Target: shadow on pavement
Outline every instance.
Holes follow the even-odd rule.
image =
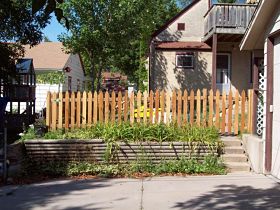
[[[266,189],[254,188],[250,186],[223,185],[217,186],[215,190],[211,191],[200,196],[194,199],[176,203],[172,208],[181,209],[212,209],[219,210],[230,209],[259,210],[280,209],[280,185],[276,183],[273,188]]]
[[[40,207],[47,208],[49,204],[58,199],[62,200],[66,198],[62,196],[68,196],[71,194],[73,195],[73,199],[75,199],[75,196],[79,196],[88,195],[89,190],[102,188],[109,187],[111,184],[107,182],[109,180],[103,179],[96,179],[92,180],[76,180],[58,181],[54,181],[45,183],[29,185],[21,186],[16,188],[11,186],[0,188],[0,209],[4,210],[8,209],[23,210],[31,209]],[[102,207],[94,208],[93,200],[86,205],[81,205],[81,201],[77,201],[76,207],[62,208],[58,206],[54,209],[72,210],[89,209],[103,209]]]

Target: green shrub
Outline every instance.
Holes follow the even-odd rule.
[[[224,164],[218,157],[214,156],[206,156],[203,161],[199,161],[196,159],[185,159],[183,158],[179,160],[169,161],[163,161],[157,164],[154,164],[149,161],[137,161],[133,163],[127,164],[99,164],[84,162],[49,162],[42,164],[35,163],[30,160],[25,161],[24,167],[26,173],[23,175],[28,176],[41,175],[54,177],[65,176],[91,175],[105,177],[120,177],[133,176],[140,173],[151,175],[172,174],[225,174],[226,170]]]
[[[118,141],[125,142],[147,141],[164,142],[180,141],[189,142],[197,141],[211,143],[215,143],[219,138],[219,133],[217,129],[213,127],[203,127],[193,126],[187,125],[180,127],[174,124],[170,125],[160,124],[143,124],[143,123],[131,125],[128,123],[116,124],[97,124],[89,128],[83,129],[74,129],[67,132],[63,130],[53,131],[47,133],[44,137],[44,139],[103,139],[107,142],[114,142]],[[30,129],[21,139],[23,140],[30,139],[35,139],[34,131]]]

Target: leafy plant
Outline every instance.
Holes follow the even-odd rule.
[[[52,72],[40,74],[37,75],[36,80],[38,84],[64,84],[65,80],[65,76],[64,72],[56,71],[57,72]]]

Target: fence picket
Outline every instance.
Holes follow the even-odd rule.
[[[75,116],[76,114],[75,115],[76,111],[76,104],[75,97],[76,99],[75,94],[73,91],[71,94],[71,129],[74,129],[75,127]]]
[[[224,90],[222,97],[222,118],[221,133],[224,134],[225,134],[226,120],[226,93]]]
[[[170,95],[168,91],[166,94],[165,100],[166,98],[166,111],[165,109],[166,113],[166,124],[169,125],[170,123],[170,106],[171,108],[170,101]]]
[[[172,94],[172,122],[175,123],[176,121],[176,109],[177,95],[175,89]]]
[[[206,126],[207,118],[207,89],[203,89],[203,126]]]
[[[215,99],[216,103],[215,116],[215,125],[217,129],[220,129],[220,92],[218,89],[216,92],[216,101]]]
[[[144,93],[144,100],[143,98],[144,103],[143,106],[144,104],[143,115],[143,122],[146,123],[147,123],[147,112],[148,98],[148,94],[146,90]]]
[[[122,121],[122,93],[123,92],[119,91],[118,96],[118,123],[120,124]]]
[[[130,96],[130,123],[133,124],[134,122],[134,92],[132,92]]]
[[[103,93],[101,90],[99,93],[98,104],[99,108],[98,106],[99,110],[98,112],[99,114],[99,119],[98,119],[100,123],[101,121],[101,124],[104,120],[103,116],[104,117],[103,113],[104,109],[103,104],[104,103],[103,98]]]
[[[177,100],[178,98],[177,102],[178,100],[177,105],[178,109],[176,110],[178,110],[177,115],[177,122],[178,126],[181,126],[182,108],[182,93],[179,89],[178,93],[178,97]]]
[[[81,95],[80,91],[77,92],[76,111],[76,123],[78,128],[82,127],[81,126]]]
[[[52,111],[51,106],[52,108],[51,99],[52,101],[51,93],[49,92],[47,93],[46,106],[46,126],[50,127],[51,125],[51,117]]]
[[[195,97],[194,96],[194,92],[195,91],[191,90],[190,95],[190,124],[193,125],[194,121],[194,103]]]
[[[239,93],[240,92],[236,91],[235,96],[235,109],[234,113],[235,117],[234,126],[234,134],[237,135],[239,134]]]
[[[87,115],[88,113],[87,117],[88,121],[87,124],[88,122],[88,126],[89,128],[92,124],[92,115],[93,117],[92,110],[92,102],[93,104],[92,92],[89,92],[88,95],[88,111]]]
[[[196,106],[196,122],[199,127],[201,123],[201,91],[199,90],[197,90],[197,99],[196,103],[197,101]]]
[[[52,130],[56,130],[57,126],[57,95],[58,94],[54,93],[52,95],[52,102],[51,100],[52,104],[52,115],[51,120],[52,118],[52,122],[51,126]]]
[[[61,129],[62,129],[63,125],[63,94],[61,91],[59,94],[59,101],[58,106],[59,106],[58,121],[58,128]]]
[[[140,123],[141,119],[141,103],[142,95],[140,91],[138,91],[137,96],[137,122]]]
[[[228,129],[228,134],[231,135],[232,133],[232,93],[231,89],[229,93],[228,104],[228,127],[227,125]]]
[[[155,123],[157,124],[159,120],[159,105],[160,101],[159,98],[160,100],[159,94],[159,90],[156,90],[155,97]]]
[[[69,128],[69,93],[70,92],[66,91],[65,96],[65,129],[68,130]]]
[[[113,124],[115,122],[116,114],[115,116],[116,110],[116,96],[115,91],[112,92],[111,101],[111,119],[110,119]]]
[[[149,104],[149,121],[152,125],[153,121],[153,104],[154,102],[153,97],[154,95],[152,90],[150,91]]]
[[[96,91],[94,93],[94,105],[93,120],[93,121],[95,125],[98,121],[98,95]]]
[[[183,100],[183,124],[186,124],[188,121],[188,94],[187,90],[184,91]]]
[[[214,99],[213,94],[213,90],[210,90],[209,93],[209,112],[208,121],[208,125],[211,126],[213,125],[213,101]]]
[[[105,93],[105,103],[104,101],[105,105],[105,109],[104,114],[105,116],[104,117],[105,123],[108,123],[109,121],[109,113],[110,115],[109,106],[110,106],[109,101],[109,93],[107,90]]]
[[[246,95],[244,90],[243,89],[241,96],[241,126],[240,130],[242,134],[243,133],[245,128],[245,109]]]
[[[162,122],[164,122],[165,112],[165,92],[163,91],[161,91],[160,98],[160,103],[161,113],[161,117],[160,122],[164,123]]]
[[[83,93],[82,108],[82,127],[85,128],[87,123],[87,94],[85,90]]]
[[[127,122],[128,118],[128,102],[129,104],[128,97],[128,93],[129,92],[125,91],[124,102],[124,122]]]

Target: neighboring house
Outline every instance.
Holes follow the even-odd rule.
[[[280,178],[280,86],[277,81],[280,80],[280,7],[279,0],[261,0],[255,14],[240,45],[241,50],[247,51],[252,53],[254,62],[254,90],[255,88],[254,112],[257,113],[255,117],[255,122],[264,121],[263,127],[264,151],[265,172],[270,173],[275,177]],[[260,60],[264,60],[264,65],[260,66],[259,63]],[[261,103],[263,107],[259,107]]]
[[[158,89],[171,91],[175,89],[186,90],[195,90],[205,88],[229,92],[229,90],[235,91],[236,90],[243,91],[252,87],[251,62],[251,53],[245,51],[241,53],[238,47],[257,5],[247,4],[217,4],[211,5],[209,0],[195,0],[152,35],[150,46],[149,69],[149,88],[152,90]]]
[[[58,42],[45,42],[31,48],[28,46],[25,47],[25,58],[33,58],[33,62],[37,79],[36,92],[36,111],[39,111],[46,107],[46,99],[48,91],[54,92],[63,91],[71,91],[84,90],[85,82],[85,73],[83,65],[81,58],[78,54],[68,54],[63,51],[63,47],[62,43]],[[57,83],[57,77],[63,77],[59,81]],[[57,84],[53,84],[54,81]]]

